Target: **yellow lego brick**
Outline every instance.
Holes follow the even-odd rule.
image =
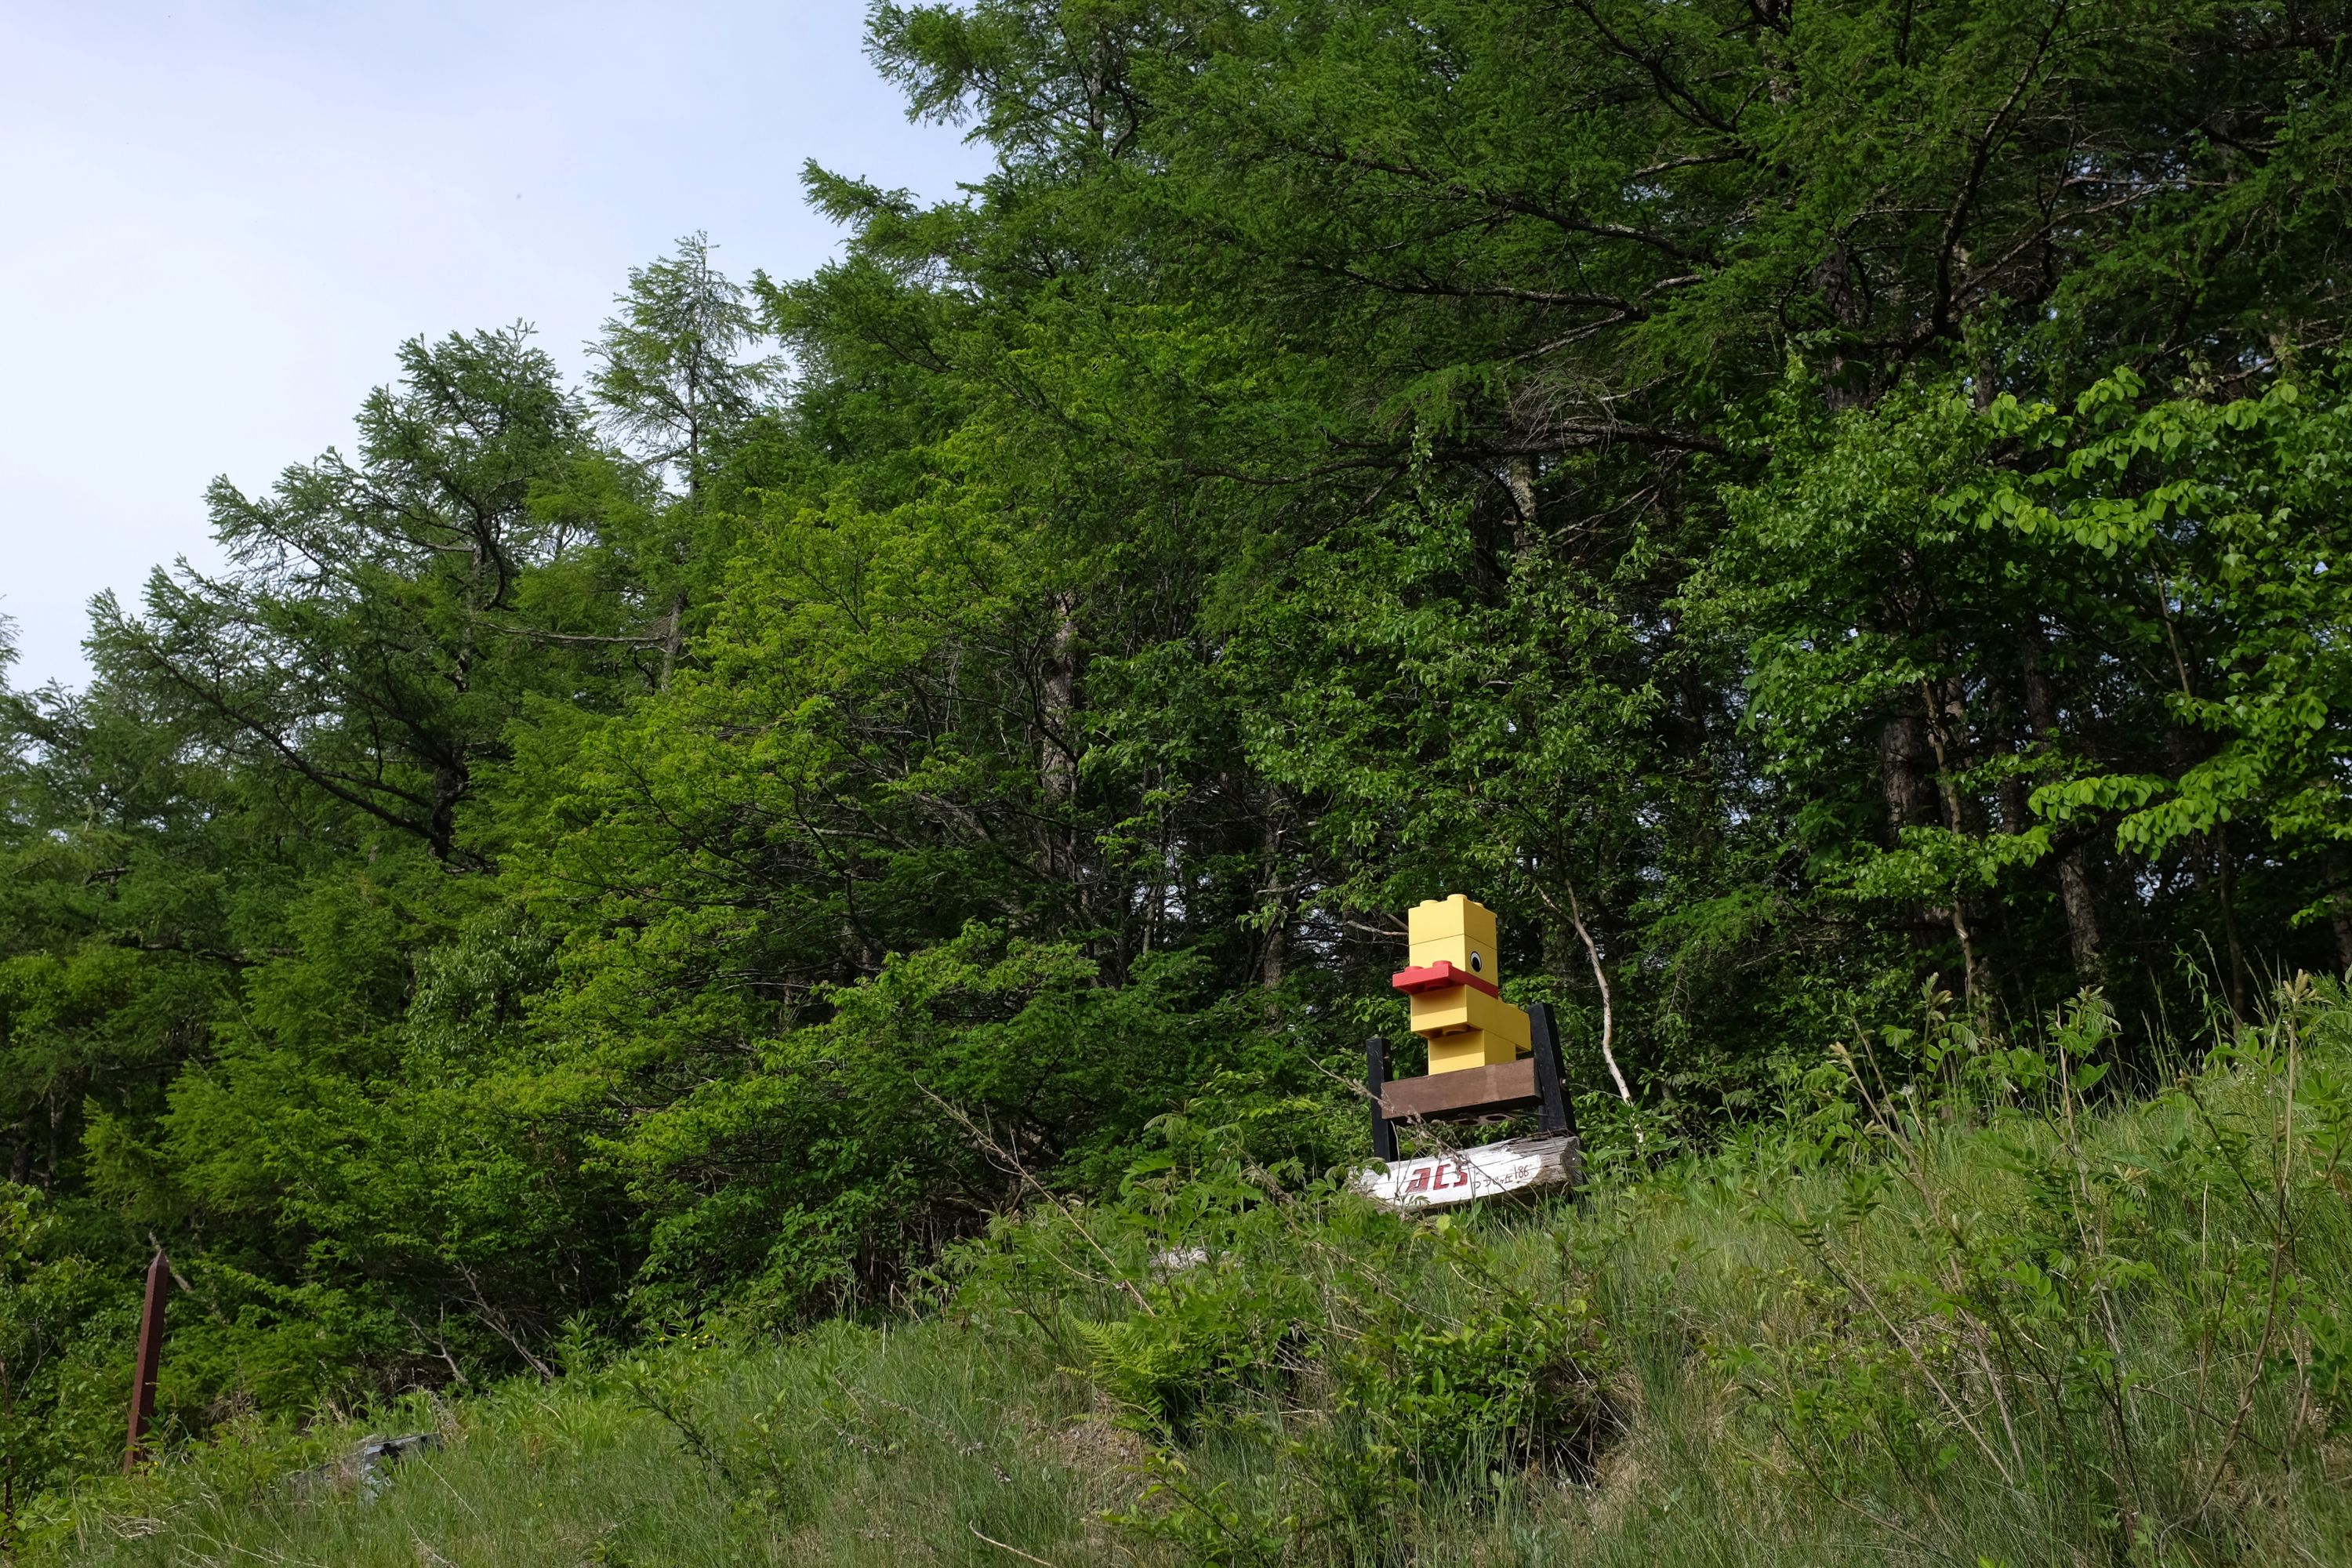
[[[1468,1029],[1433,1037],[1429,1043],[1429,1073],[1433,1074],[1509,1063],[1520,1053],[1508,1039],[1485,1030]]]
[[[1527,1012],[1470,985],[1460,985],[1432,992],[1415,993],[1409,999],[1412,1031],[1435,1041],[1437,1037],[1465,1030],[1483,1031],[1522,1051],[1531,1048],[1531,1029]]]
[[[1444,961],[1493,984],[1501,980],[1495,916],[1491,910],[1458,893],[1442,900],[1425,900],[1408,911],[1409,964],[1417,967]]]

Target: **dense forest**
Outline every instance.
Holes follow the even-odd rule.
[[[1214,1137],[1308,1173],[1365,1156],[1361,1040],[1404,1032],[1389,983],[1411,902],[1465,891],[1500,912],[1513,999],[1556,1005],[1577,1086],[1670,1142],[1720,1137],[1839,1038],[1910,1012],[1933,984],[1981,1039],[2027,1038],[2086,988],[2112,1009],[2117,1080],[2158,1081],[2206,1020],[2252,1015],[2281,976],[2352,965],[2352,6],[2295,0],[980,0],[873,11],[870,54],[919,118],[993,149],[990,177],[937,205],[812,165],[801,187],[846,234],[840,260],[803,279],[728,275],[699,235],[629,275],[578,385],[521,325],[409,341],[341,447],[205,497],[224,567],[159,569],[138,601],[93,605],[89,684],[0,696],[0,1345],[12,1485],[119,1455],[128,1336],[152,1247],[179,1271],[163,1401],[174,1431],[547,1368],[568,1339],[645,1335],[719,1315],[782,1327],[887,1308],[938,1251],[1037,1188],[1084,1197],[1173,1140]]]

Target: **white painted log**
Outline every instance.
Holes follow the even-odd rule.
[[[1571,1134],[1548,1134],[1465,1149],[1451,1153],[1402,1160],[1366,1169],[1354,1181],[1357,1190],[1391,1207],[1403,1210],[1444,1207],[1476,1199],[1550,1185],[1574,1185],[1581,1173],[1578,1140]]]

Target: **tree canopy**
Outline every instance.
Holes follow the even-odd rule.
[[[0,1260],[112,1334],[152,1236],[185,1274],[165,1404],[178,1422],[543,1365],[566,1321],[626,1332],[722,1310],[783,1323],[885,1300],[940,1245],[1036,1190],[1097,1190],[1149,1149],[1203,1130],[1316,1169],[1360,1155],[1360,1039],[1401,1019],[1387,984],[1411,901],[1466,891],[1500,911],[1515,999],[1556,1004],[1576,1078],[1699,1138],[1752,1110],[1781,1069],[1942,979],[1992,1038],[2096,988],[2145,1070],[2180,1016],[2246,1008],[2276,972],[2352,965],[2347,312],[2352,161],[2346,6],[2252,0],[979,0],[872,11],[870,55],[920,118],[994,151],[986,180],[937,205],[812,165],[806,195],[845,228],[841,258],[805,279],[728,278],[699,234],[629,276],[577,388],[521,326],[411,342],[359,412],[354,447],[207,497],[225,569],[158,571],[139,604],[94,606],[89,685],[5,696],[0,816]]]

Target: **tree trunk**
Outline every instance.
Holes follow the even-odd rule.
[[[687,604],[686,595],[682,589],[674,594],[667,615],[662,641],[662,658],[657,684],[659,689],[667,689],[682,652],[682,636],[683,616]]]
[[[1074,594],[1057,595],[1053,602],[1055,623],[1045,664],[1042,706],[1041,778],[1047,801],[1055,805],[1066,805],[1076,794],[1076,759],[1069,728],[1077,705],[1076,633]]]
[[[432,804],[425,826],[428,847],[436,858],[446,863],[455,857],[455,814],[467,789],[469,779],[465,769],[446,763],[435,768]]]
[[[2330,851],[2325,863],[2329,896],[2331,924],[2338,951],[2338,963],[2352,973],[2352,891],[2347,889],[2343,855]]]
[[[1517,513],[1513,543],[1515,554],[1523,555],[1532,547],[1537,513],[1537,495],[1535,488],[1535,467],[1531,458],[1519,455],[1509,459],[1506,472],[1506,482]]]
[[[1933,820],[1935,794],[1926,768],[1930,757],[1924,723],[1918,715],[1905,713],[1889,718],[1883,728],[1880,740],[1882,785],[1888,810],[1890,846],[1899,842],[1899,830],[1904,826],[1925,826]]]
[[[1270,990],[1278,986],[1284,978],[1286,957],[1287,921],[1286,889],[1283,884],[1281,856],[1281,792],[1277,789],[1269,791],[1264,808],[1261,845],[1265,880],[1263,897],[1272,912],[1266,928],[1260,975],[1261,986]]]
[[[1633,1103],[1629,1086],[1613,1052],[1613,995],[1595,942],[1580,915],[1580,908],[1570,886],[1570,912],[1574,929],[1585,950],[1600,994],[1601,1008],[1601,1054],[1623,1103]]]
[[[1965,710],[1957,697],[1947,697],[1933,682],[1922,682],[1920,688],[1925,711],[1924,728],[1934,757],[1936,790],[1940,800],[1947,829],[1957,834],[1971,830],[1973,814],[1958,791],[1952,755],[1958,748],[1948,722],[1957,711],[1965,728]],[[1948,918],[1962,952],[1965,999],[1972,1009],[1986,1006],[1990,990],[1968,920],[1965,895],[1957,888]]]
[[[1066,823],[1059,819],[1076,795],[1076,763],[1072,727],[1077,706],[1078,688],[1075,595],[1066,593],[1054,596],[1049,607],[1055,618],[1044,664],[1039,716],[1039,770],[1047,818],[1044,825],[1045,869],[1051,877],[1067,879],[1074,871],[1075,854]]]
[[[2209,840],[2216,871],[2215,885],[2231,969],[2229,986],[2232,1010],[2241,1018],[2248,1016],[2252,970],[2246,954],[2236,917],[2234,879],[2226,824],[2218,826],[2211,831]]]
[[[2060,858],[2058,874],[2073,963],[2078,980],[2084,985],[2104,985],[2106,977],[2103,952],[2104,945],[2084,848],[2078,841],[2070,845]],[[2037,624],[2026,635],[2021,656],[2028,718],[2037,743],[2055,747],[2060,738],[2058,711],[2053,689],[2048,677],[2042,632]]]

